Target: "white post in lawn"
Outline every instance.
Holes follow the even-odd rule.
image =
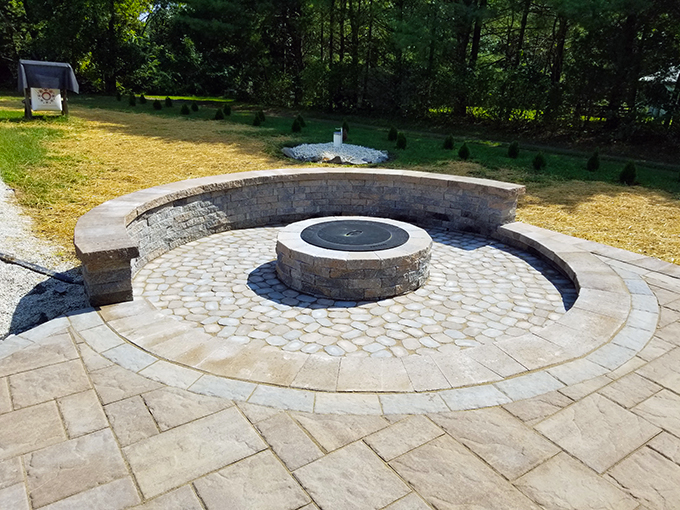
[[[335,147],[338,147],[342,145],[343,137],[343,132],[342,128],[336,128],[339,130],[334,132],[333,138],[333,142]]]

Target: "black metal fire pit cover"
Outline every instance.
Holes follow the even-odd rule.
[[[341,251],[371,251],[384,250],[400,246],[408,241],[410,235],[402,228],[389,224],[376,221],[360,220],[334,220],[313,225],[304,229],[301,233],[301,238],[306,242],[315,246],[327,249]]]

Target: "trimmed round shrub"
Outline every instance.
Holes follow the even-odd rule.
[[[147,99],[145,98],[144,94],[140,94],[139,99],[140,104],[145,104],[147,103]]]
[[[266,120],[263,110],[259,110],[256,115],[256,116],[259,120],[260,123],[264,123]],[[259,125],[258,123],[257,125]]]
[[[156,110],[160,110],[162,109],[162,105],[160,101],[161,100],[155,99],[153,103],[153,108]]]
[[[586,167],[588,171],[593,172],[597,171],[599,169],[600,165],[599,153],[599,149],[596,149],[592,156],[588,159]]]
[[[547,161],[545,157],[542,152],[539,152],[534,158],[532,162],[533,168],[538,171],[539,171],[546,167],[547,165]]]
[[[298,114],[298,115],[296,118],[296,119],[299,123],[302,129],[306,127],[306,123],[304,119],[301,115],[302,114]]]
[[[396,148],[399,149],[405,149],[407,145],[407,140],[404,134],[404,133],[399,132],[397,136],[396,141]]]
[[[172,99],[170,97],[166,97],[165,100],[165,106],[168,107],[172,107],[173,105]]]
[[[298,119],[297,118],[293,121],[291,129],[293,133],[298,133],[302,131],[302,127]]]
[[[187,104],[183,104],[181,108],[180,113],[183,115],[188,115],[190,114],[190,110]]]
[[[232,108],[231,105],[227,105],[229,104],[225,105],[223,109],[225,117],[226,116],[230,116],[232,112]]]
[[[259,114],[256,114],[253,121],[253,126],[260,126],[262,122],[261,118],[260,118]]]
[[[443,148],[446,150],[453,150],[454,148],[454,140],[452,135],[448,135],[444,140],[443,144]]]
[[[214,120],[222,120],[224,119],[224,115],[221,109],[218,108],[214,116]]]
[[[120,91],[117,91],[116,94],[116,100],[118,101],[122,101],[122,95]]]
[[[520,151],[518,142],[514,140],[508,147],[508,152],[507,154],[509,158],[513,159],[517,159]]]
[[[194,101],[192,101],[191,106],[191,110],[195,112],[199,110],[199,108],[198,104]]]
[[[458,152],[458,155],[460,159],[465,160],[469,159],[470,155],[470,151],[466,143],[463,143]]]
[[[629,186],[636,184],[637,173],[635,164],[632,162],[628,162],[624,168],[621,172],[619,176],[619,180],[620,182]]]
[[[387,137],[388,141],[396,141],[397,139],[398,133],[397,129],[393,126],[391,126],[388,132],[388,136]]]
[[[350,130],[348,125],[347,121],[343,121],[342,126],[343,132],[349,133]]]
[[[130,93],[129,96],[129,105],[132,106],[136,106],[136,97],[134,93]]]

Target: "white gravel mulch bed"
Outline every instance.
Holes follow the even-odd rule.
[[[336,164],[340,163],[349,164],[365,164],[385,162],[388,158],[387,152],[356,145],[348,144],[344,143],[338,146],[331,142],[330,143],[308,144],[303,144],[295,147],[282,149],[283,154],[299,161],[318,162],[330,162]]]
[[[0,261],[0,340],[13,333],[18,333],[62,314],[89,306],[82,284],[70,284],[11,263]],[[36,238],[31,229],[31,220],[22,213],[14,198],[14,192],[0,180],[0,253],[64,274],[79,283],[82,281],[79,270],[58,255],[59,248],[43,240]]]

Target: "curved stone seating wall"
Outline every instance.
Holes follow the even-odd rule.
[[[524,186],[490,180],[398,170],[340,169],[302,168],[239,173],[188,180],[139,191],[107,202],[95,208],[80,218],[75,229],[74,241],[77,254],[82,263],[86,290],[93,306],[132,300],[132,275],[149,261],[178,246],[212,234],[229,230],[288,223],[318,216],[378,216],[412,223],[425,227],[439,227],[491,235],[502,225],[514,221],[518,196],[524,192]]]

